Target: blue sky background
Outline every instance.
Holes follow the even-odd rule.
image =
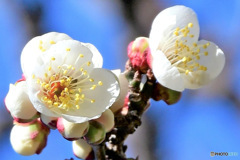
[[[240,1],[236,0],[227,1],[225,0],[210,0],[206,1],[202,0],[153,0],[157,7],[159,12],[163,9],[175,5],[180,4],[185,5],[193,9],[198,15],[201,33],[201,38],[213,41],[225,52],[226,58],[226,66],[222,74],[214,82],[200,90],[188,91],[184,91],[181,101],[175,105],[169,106],[161,102],[154,102],[146,114],[154,124],[156,128],[156,146],[154,151],[148,151],[156,154],[159,160],[207,160],[240,159],[240,109],[238,97],[240,96],[240,75],[239,50],[240,22],[239,18],[240,14]],[[104,68],[113,69],[119,68],[124,69],[125,61],[127,60],[126,51],[127,44],[132,40],[130,36],[132,29],[124,17],[119,3],[108,0],[101,1],[95,0],[88,1],[68,0],[41,0],[0,0],[0,70],[1,74],[0,85],[0,151],[1,159],[14,160],[32,160],[61,159],[73,157],[70,142],[63,139],[57,131],[52,131],[49,137],[48,144],[41,154],[28,157],[18,155],[12,149],[9,141],[9,137],[11,126],[11,118],[5,110],[3,100],[8,91],[9,83],[13,83],[21,77],[20,57],[21,51],[24,46],[33,36],[34,28],[26,11],[34,12],[40,4],[42,7],[42,15],[38,25],[40,34],[52,31],[63,32],[80,41],[94,44],[99,50],[103,56],[104,60]],[[239,156],[233,157],[210,157],[210,151],[221,152],[238,152]],[[141,6],[141,12],[151,15],[151,8]],[[139,152],[130,150],[129,155],[136,157]],[[138,17],[144,24],[144,19]],[[149,16],[152,20],[155,16]],[[150,27],[150,23],[145,25]]]

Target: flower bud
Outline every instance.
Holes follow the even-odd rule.
[[[16,85],[10,84],[10,86],[9,91],[5,99],[5,103],[6,107],[14,119],[19,122],[29,122],[38,117],[37,115],[37,111],[33,106],[30,100],[29,99],[27,92],[27,86],[26,81],[21,81],[15,84]]]
[[[148,54],[150,53],[149,45],[148,40],[148,38],[144,37],[138,37],[132,42],[128,45],[128,56],[132,65],[132,66],[135,70],[139,70],[143,73],[147,73],[146,72],[149,67],[147,61]]]
[[[110,108],[110,110],[114,113],[115,113],[121,109],[124,105],[125,96],[127,95],[128,89],[128,81],[125,76],[125,73],[121,73],[121,70],[112,70],[113,73],[118,77],[120,85],[120,94],[118,98],[112,105]]]
[[[98,118],[93,121],[96,121],[102,124],[105,129],[106,132],[108,132],[112,130],[114,126],[114,116],[113,112],[109,109],[108,109],[101,115],[102,116]]]
[[[180,92],[173,90],[167,88],[166,93],[165,91],[165,96],[163,98],[164,101],[169,105],[177,103],[180,99],[181,97],[181,92]]]
[[[80,138],[85,135],[88,131],[89,127],[89,122],[77,123],[70,122],[66,120],[63,118],[58,118],[57,124],[57,128],[60,133],[61,133],[64,138],[70,141],[76,140]]]
[[[181,95],[181,92],[178,92],[170,89],[163,86],[158,83],[155,83],[154,86],[153,95],[152,93],[152,98],[157,101],[161,100],[161,99],[167,103],[169,105],[176,103],[180,99]]]
[[[81,159],[88,160],[93,160],[95,159],[94,152],[92,148],[86,141],[82,139],[77,139],[79,140],[76,140],[72,142],[73,152],[75,156]]]
[[[13,148],[16,152],[22,155],[26,155],[40,154],[44,147],[46,146],[47,142],[47,137],[49,133],[49,129],[40,122],[41,121],[36,120],[31,123],[24,123],[26,124],[17,123],[14,125],[11,131],[10,137],[10,141]]]
[[[42,115],[41,113],[40,118],[42,122],[43,123],[47,126],[52,129],[56,129],[57,127],[57,122],[58,118],[54,117],[49,117],[43,114]]]
[[[106,135],[105,128],[98,122],[94,121],[90,121],[90,125],[89,129],[87,133],[84,137],[88,142],[89,143],[95,145],[99,144],[104,140]]]

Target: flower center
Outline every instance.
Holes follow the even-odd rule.
[[[194,26],[192,25],[194,24],[190,23],[188,25],[182,28],[177,28],[171,32],[170,31],[169,39],[165,42],[161,48],[162,51],[166,56],[173,66],[177,67],[180,73],[185,73],[187,76],[190,72],[201,71],[206,71],[207,67],[203,65],[199,64],[199,60],[200,60],[202,56],[206,56],[209,54],[206,50],[210,43],[202,44],[193,43],[192,45],[187,44],[187,38],[192,38],[195,36],[191,34],[190,33],[190,29]]]
[[[40,96],[39,98],[47,107],[51,108],[56,107],[62,110],[67,110],[65,111],[79,109],[83,102],[87,101],[91,103],[95,103],[95,100],[85,96],[84,91],[93,91],[97,87],[104,85],[102,81],[95,82],[90,76],[88,72],[83,68],[92,65],[89,61],[85,63],[79,68],[77,69],[71,65],[63,64],[57,67],[57,69],[53,70],[53,64],[56,59],[52,57],[44,75],[44,77],[40,77],[36,78],[35,75],[31,75],[40,89]],[[80,53],[78,58],[82,58],[85,56]],[[68,47],[65,51],[71,51]]]

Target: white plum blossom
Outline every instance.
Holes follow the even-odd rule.
[[[98,118],[102,113],[111,106],[119,95],[120,89],[117,77],[110,71],[101,68],[103,62],[101,54],[98,51],[92,44],[82,43],[72,39],[68,36],[61,33],[51,32],[33,39],[27,44],[23,50],[21,57],[21,63],[24,76],[25,75],[28,86],[28,92],[30,99],[37,111],[46,116],[53,117],[62,117],[70,122],[79,123]]]
[[[195,89],[199,88],[208,83],[219,75],[223,68],[225,63],[225,57],[223,51],[219,48],[214,43],[209,41],[203,40],[198,41],[200,31],[197,17],[194,11],[188,7],[182,6],[174,6],[164,10],[157,15],[153,22],[152,27],[150,32],[149,43],[151,51],[152,57],[152,69],[155,76],[158,81],[164,86],[173,90],[182,91],[186,88],[191,89]]]

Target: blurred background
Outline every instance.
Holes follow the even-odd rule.
[[[48,144],[41,154],[27,157],[16,154],[10,145],[9,136],[12,125],[12,119],[5,109],[4,102],[4,98],[8,91],[10,83],[15,83],[21,76],[20,57],[21,51],[25,44],[32,38],[38,35],[53,31],[66,33],[74,39],[84,42],[92,43],[98,48],[104,59],[104,68],[111,69],[120,69],[124,70],[124,66],[127,59],[126,48],[129,42],[140,36],[148,36],[152,21],[157,14],[162,10],[168,7],[181,4],[190,7],[197,13],[201,30],[200,39],[205,39],[215,42],[225,52],[226,58],[226,64],[223,73],[212,83],[202,89],[191,91],[184,91],[181,100],[177,104],[169,106],[162,102],[152,102],[151,106],[143,118],[143,124],[134,135],[130,136],[127,143],[129,147],[127,153],[128,157],[135,157],[139,156],[139,160],[191,160],[226,159],[231,160],[240,159],[240,70],[240,64],[239,43],[238,39],[240,35],[240,0],[232,0],[228,1],[224,0],[144,0],[120,0],[116,1],[110,0],[92,0],[86,1],[72,0],[0,0],[0,67],[1,76],[0,83],[0,155],[2,160],[44,160],[53,159],[60,160],[74,158],[70,142],[62,138],[58,131],[51,131],[50,135],[48,139]],[[236,152],[239,156],[219,156],[211,157],[209,153],[212,152]]]

